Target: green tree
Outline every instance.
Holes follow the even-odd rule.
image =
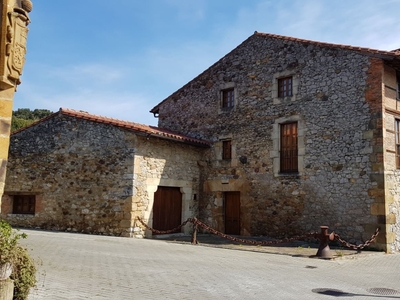
[[[12,118],[11,128],[11,132],[25,127],[53,113],[49,110],[45,109],[37,109],[31,110],[27,108],[20,108],[15,111],[13,111]]]

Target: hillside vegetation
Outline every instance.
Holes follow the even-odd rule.
[[[45,109],[37,109],[31,110],[27,108],[19,108],[21,109],[14,110],[12,115],[11,132],[27,126],[53,113],[49,110]]]

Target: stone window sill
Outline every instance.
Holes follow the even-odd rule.
[[[300,175],[300,173],[298,173],[300,172],[282,173],[281,172],[276,175],[279,177],[299,177]]]
[[[20,217],[31,218],[35,217],[35,214],[15,214],[12,213],[7,215],[9,217]]]

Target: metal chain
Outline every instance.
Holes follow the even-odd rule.
[[[359,245],[351,244],[348,242],[342,239],[338,234],[334,234],[334,238],[340,242],[344,247],[359,251],[368,246],[375,240],[379,233],[379,228],[377,228],[375,232],[372,236],[370,236],[372,237],[362,244]]]
[[[226,239],[237,242],[245,244],[258,245],[268,245],[292,242],[296,240],[302,240],[306,238],[314,237],[316,233],[310,233],[299,236],[295,236],[291,238],[287,238],[279,240],[267,241],[259,241],[243,239],[231,236],[220,232],[214,229],[202,222],[194,218],[194,223],[198,225],[204,229],[214,234]]]
[[[154,229],[145,224],[141,218],[137,217],[137,220],[146,228],[156,234],[166,234],[173,233],[179,230],[188,223],[193,223],[194,226],[197,225],[210,232],[216,235],[229,240],[245,244],[258,245],[268,245],[284,243],[289,243],[298,240],[303,240],[307,238],[312,238],[316,239],[320,236],[318,232],[313,232],[302,235],[295,236],[291,238],[286,238],[278,240],[268,241],[259,241],[243,239],[231,236],[218,231],[209,226],[195,218],[189,218],[176,228],[169,230],[163,231]],[[338,234],[334,234],[334,239],[338,241],[345,247],[350,249],[359,251],[368,246],[375,240],[379,233],[379,228],[377,228],[374,234],[365,243],[358,245],[351,244],[341,238]]]
[[[157,230],[150,227],[146,224],[144,222],[141,218],[137,217],[137,220],[146,228],[156,234],[167,234],[172,233],[177,231],[190,222],[194,225],[197,225],[210,232],[223,238],[233,241],[245,244],[258,245],[267,245],[292,242],[296,240],[302,240],[306,238],[311,238],[309,237],[315,238],[316,232],[310,233],[300,236],[295,236],[291,238],[287,238],[279,240],[267,241],[258,241],[243,239],[231,236],[218,231],[209,226],[195,218],[189,218],[176,228],[170,230],[164,231]]]
[[[141,218],[137,217],[137,220],[146,228],[156,234],[165,234],[174,233],[179,230],[188,223],[191,222],[193,222],[193,218],[189,218],[180,225],[177,227],[173,229],[164,231],[157,230],[150,227],[141,220]]]

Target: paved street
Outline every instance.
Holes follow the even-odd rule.
[[[23,241],[35,259],[39,257],[42,263],[39,267],[38,285],[28,299],[286,299],[364,299],[400,299],[400,254],[387,255],[382,253],[376,253],[339,260],[325,260],[249,251],[233,250],[176,243],[160,240],[119,238],[102,236],[28,230],[22,230],[28,234],[28,239]]]

